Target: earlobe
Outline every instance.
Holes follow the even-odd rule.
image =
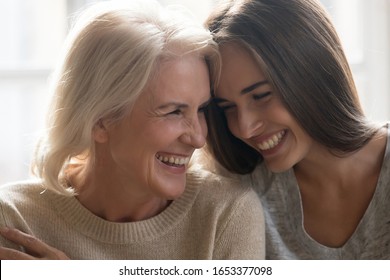
[[[104,143],[108,141],[108,133],[106,128],[102,120],[99,120],[95,125],[92,132],[94,140],[99,143]]]

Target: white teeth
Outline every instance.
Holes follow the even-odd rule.
[[[166,156],[156,155],[157,159],[161,161],[161,162],[168,163],[172,165],[185,165],[189,163],[190,157],[176,157],[172,156],[168,157]]]
[[[264,141],[263,142],[258,144],[258,148],[261,150],[268,150],[273,148],[279,144],[285,133],[285,131],[282,131],[274,135],[268,139]]]

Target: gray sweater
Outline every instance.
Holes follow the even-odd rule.
[[[242,177],[246,182],[252,185],[259,195],[264,208],[266,224],[266,259],[390,259],[390,136],[389,127],[388,129],[387,146],[379,178],[374,195],[356,230],[347,242],[341,248],[331,248],[318,243],[307,234],[303,226],[303,217],[302,206],[299,189],[294,173],[292,169],[282,173],[274,174],[268,171],[263,163],[249,176]]]

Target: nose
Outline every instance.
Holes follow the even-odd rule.
[[[237,119],[238,125],[238,131],[240,138],[247,139],[248,139],[258,134],[259,134],[259,130],[263,126],[263,122],[260,116],[260,112],[256,110],[252,110],[246,109],[247,110],[242,110],[238,112],[238,121]]]
[[[205,145],[206,141],[207,133],[207,124],[203,114],[197,114],[195,118],[194,116],[190,121],[189,119],[187,130],[181,137],[181,141],[197,149],[201,148]]]

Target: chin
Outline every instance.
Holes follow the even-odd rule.
[[[184,192],[185,188],[182,189],[182,190],[175,192],[171,192],[168,194],[164,194],[164,198],[168,200],[174,200],[179,198]]]
[[[178,198],[182,195],[185,190],[186,182],[175,182],[165,181],[163,185],[159,188],[160,192],[159,191],[159,196],[168,200],[173,200]]]

